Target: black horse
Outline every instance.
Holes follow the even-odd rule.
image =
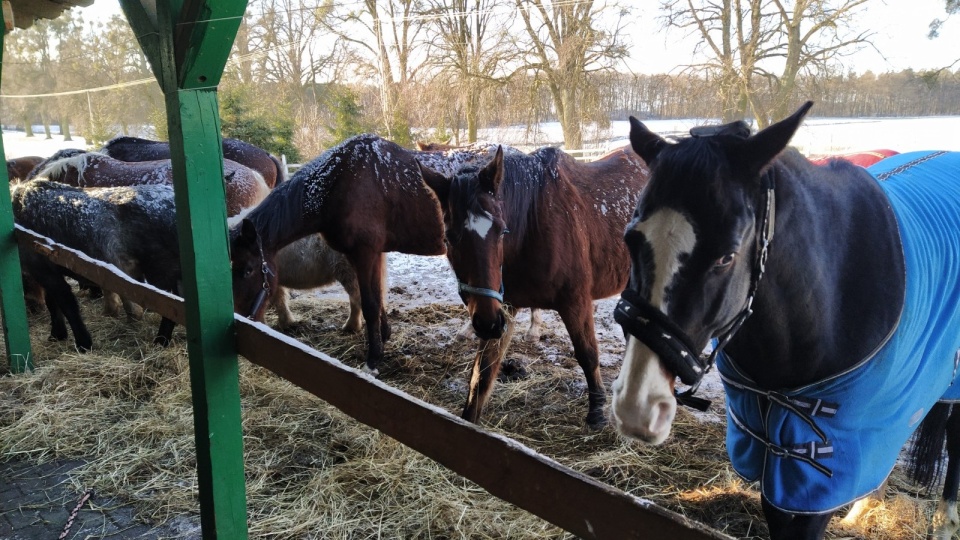
[[[14,216],[16,223],[94,258],[114,265],[135,279],[143,280],[163,290],[177,292],[181,275],[172,186],[156,185],[84,189],[44,180],[34,180],[17,185],[11,192]],[[83,322],[76,299],[65,278],[74,276],[45,257],[29,249],[19,248],[23,271],[36,280],[44,290],[46,304],[51,317],[51,339],[63,340],[68,337],[64,317],[72,329],[77,348],[84,352],[92,348],[92,339]],[[155,342],[165,345],[170,342],[174,322],[163,318]]]
[[[743,122],[700,131],[672,145],[631,118],[631,146],[651,166],[652,177],[624,234],[632,259],[631,279],[614,314],[629,338],[623,365],[613,388],[611,420],[621,434],[657,445],[669,435],[677,402],[695,402],[692,393],[715,357],[727,393],[728,451],[736,471],[748,479],[760,481],[764,513],[773,539],[821,539],[835,510],[876,490],[885,480],[903,446],[922,419],[929,452],[914,453],[917,469],[927,469],[939,456],[948,429],[948,477],[932,535],[948,539],[958,526],[956,505],[960,440],[960,416],[936,401],[957,398],[956,376],[960,331],[960,153],[904,153],[865,170],[840,160],[818,167],[787,145],[812,104],[808,102],[790,117],[752,136]],[[701,354],[712,338],[718,341],[712,355]],[[692,387],[677,393],[675,378]]]

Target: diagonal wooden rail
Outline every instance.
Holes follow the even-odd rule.
[[[730,539],[725,535],[646,500],[633,496],[566,467],[509,438],[488,432],[439,408],[414,398],[262,324],[252,322],[238,315],[234,318],[237,325],[237,349],[241,355],[333,405],[355,419],[390,436],[476,483],[495,496],[520,507],[582,538],[593,539],[665,538],[673,540]],[[117,269],[17,225],[16,234],[20,245],[44,254],[56,263],[181,324],[186,320],[183,299],[129,278]]]

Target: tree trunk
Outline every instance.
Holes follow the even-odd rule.
[[[63,137],[64,142],[69,142],[73,141],[70,129],[70,121],[69,117],[65,117],[61,119],[60,126],[61,133]]]
[[[567,150],[582,149],[582,136],[580,110],[577,101],[577,90],[575,83],[571,82],[566,86],[562,87],[560,94],[563,101],[562,113],[560,117],[564,139],[564,145]]]
[[[34,135],[32,128],[32,124],[31,115],[26,110],[23,114],[23,120],[25,133],[25,137],[33,137]]]

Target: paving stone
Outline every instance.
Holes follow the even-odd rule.
[[[0,540],[20,540],[57,539],[65,527],[70,513],[76,506],[81,497],[69,480],[69,472],[84,462],[71,460],[38,464],[25,460],[9,460],[0,464]],[[83,505],[66,538],[71,540],[104,539],[119,540],[126,539],[149,540],[172,539],[193,540],[201,538],[198,514],[178,517],[165,524],[149,525],[137,520],[135,509],[129,505],[121,505],[109,500],[99,498],[94,494],[92,506],[89,501]]]

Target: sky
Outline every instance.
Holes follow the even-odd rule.
[[[871,0],[858,22],[875,33],[873,40],[877,50],[867,49],[845,60],[846,70],[862,73],[868,70],[878,73],[907,69],[922,70],[948,66],[960,57],[960,15],[950,18],[942,28],[940,37],[932,40],[927,38],[929,22],[937,18],[944,18],[944,0]],[[625,62],[624,69],[639,73],[655,74],[677,72],[680,66],[695,62],[693,55],[693,42],[678,31],[663,32],[657,19],[659,12],[657,0],[625,0],[625,4],[632,5],[632,22],[627,29],[632,46],[631,58]],[[96,0],[92,6],[80,9],[85,19],[92,20],[122,13],[117,0]],[[959,63],[953,69],[960,69]]]

